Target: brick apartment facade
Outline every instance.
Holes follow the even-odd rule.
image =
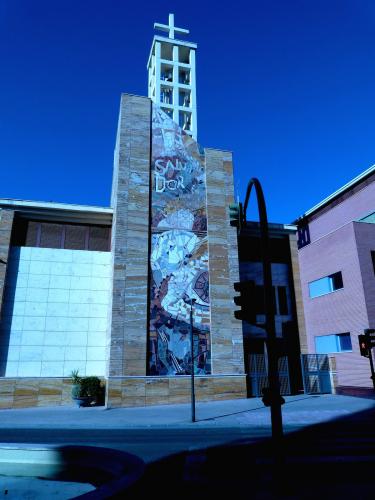
[[[372,167],[306,213],[297,221],[299,228],[298,232],[299,258],[302,294],[306,326],[307,343],[301,342],[301,353],[325,353],[336,358],[337,391],[348,391],[363,388],[372,388],[369,360],[359,354],[358,335],[362,333],[364,328],[375,328],[375,273],[374,262],[375,240],[375,222],[373,214],[375,210],[375,167]],[[323,288],[330,285],[330,291]]]

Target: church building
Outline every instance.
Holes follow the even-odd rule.
[[[234,318],[233,283],[239,280],[239,269],[236,228],[230,226],[228,206],[233,202],[233,176],[232,153],[223,150],[202,148],[197,142],[196,65],[197,44],[176,38],[189,32],[174,25],[174,16],[170,13],[168,25],[154,24],[163,35],[154,35],[148,62],[148,97],[122,94],[121,98],[115,149],[111,200],[110,207],[100,207],[6,199],[0,199],[0,407],[5,408],[47,405],[71,404],[70,377],[72,370],[79,370],[80,375],[96,375],[106,381],[106,405],[111,407],[177,403],[190,401],[190,327],[193,331],[197,399],[202,401],[246,397],[242,324]]]

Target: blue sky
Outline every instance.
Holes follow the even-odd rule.
[[[268,205],[269,220],[288,223],[375,162],[374,118],[375,114],[375,2],[365,0],[270,0],[227,2],[223,7],[216,1],[155,2],[116,0],[0,0],[0,197],[101,205],[109,205],[113,154],[120,95],[122,91],[146,96],[147,88],[146,64],[153,35],[153,21],[167,23],[168,12],[174,12],[176,25],[191,30],[188,39],[198,43],[197,65],[198,138],[202,146],[233,150],[235,165],[235,183],[242,199],[249,177],[257,176],[263,184]]]

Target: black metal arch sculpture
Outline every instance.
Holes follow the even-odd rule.
[[[280,389],[278,371],[278,359],[277,352],[275,322],[273,306],[273,295],[272,284],[271,263],[269,251],[269,242],[268,221],[265,200],[261,184],[257,178],[252,178],[248,183],[243,213],[244,224],[246,224],[246,214],[252,188],[255,185],[257,200],[260,225],[263,272],[265,304],[266,320],[266,333],[267,337],[266,341],[268,358],[268,372],[269,388],[265,392],[263,400],[266,406],[270,406],[271,410],[272,436],[276,447],[280,448],[283,434],[281,406],[284,401],[280,394]]]

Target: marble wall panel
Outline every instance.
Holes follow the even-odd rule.
[[[0,347],[1,375],[9,377],[17,376],[22,377],[59,377],[70,375],[71,370],[79,369],[81,375],[92,375],[103,376],[105,369],[102,365],[105,360],[106,352],[105,344],[110,286],[109,277],[111,256],[109,252],[102,252],[24,247],[12,247],[8,257],[10,267],[7,275],[3,314],[0,329]],[[86,267],[83,273],[91,276],[69,275],[64,274],[74,270],[71,266],[74,260],[77,266],[90,266],[90,272]],[[88,356],[87,346],[96,349],[96,361],[102,361],[101,366],[86,363],[94,360]],[[90,288],[95,281],[97,290]]]

